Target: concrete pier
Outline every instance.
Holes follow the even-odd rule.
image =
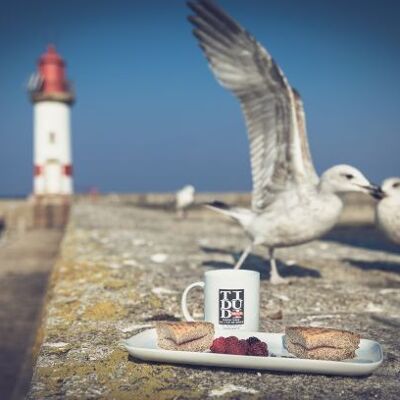
[[[359,332],[363,337],[378,340],[383,346],[385,358],[383,365],[371,376],[360,378],[336,377],[211,368],[143,362],[130,357],[119,342],[162,319],[181,319],[180,296],[186,285],[200,279],[205,271],[217,268],[230,268],[244,246],[244,237],[240,228],[224,218],[199,208],[191,212],[187,220],[178,220],[173,212],[161,207],[142,207],[116,197],[112,201],[80,202],[74,206],[58,260],[54,268],[42,323],[41,344],[28,399],[98,399],[197,399],[212,398],[235,399],[363,399],[367,398],[398,399],[400,365],[398,333],[400,326],[400,250],[387,242],[371,225],[341,226],[325,238],[306,245],[277,251],[282,274],[294,280],[290,286],[271,286],[268,281],[269,269],[265,261],[266,249],[258,248],[248,259],[244,267],[261,271],[261,330],[281,333],[286,325],[296,324],[344,328]],[[198,318],[202,317],[202,293],[194,292],[190,299],[191,309]],[[277,311],[282,311],[282,319],[272,319]]]
[[[32,374],[33,365],[36,359],[34,350],[45,293],[49,275],[58,254],[62,231],[58,230],[35,230],[14,236],[0,247],[0,399],[23,399],[29,387]]]

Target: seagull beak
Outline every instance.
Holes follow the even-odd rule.
[[[385,197],[385,194],[379,186],[374,184],[369,184],[371,185],[360,186],[365,189],[366,189],[369,194],[374,198],[378,200],[380,200]]]

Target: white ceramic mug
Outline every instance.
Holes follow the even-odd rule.
[[[239,329],[249,331],[258,331],[259,327],[259,301],[260,275],[257,271],[241,270],[223,270],[205,271],[204,281],[196,282],[188,286],[183,293],[181,301],[181,306],[184,317],[188,321],[194,321],[187,308],[187,296],[190,290],[195,287],[200,287],[204,289],[204,310],[205,320],[213,323],[216,329],[224,329],[235,330]]]

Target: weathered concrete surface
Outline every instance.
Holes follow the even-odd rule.
[[[186,285],[199,279],[207,269],[230,267],[244,245],[244,237],[238,226],[208,211],[194,211],[185,222],[177,220],[174,214],[160,210],[115,204],[79,204],[74,208],[63,246],[61,257],[54,270],[44,325],[44,337],[28,399],[95,398],[120,399],[200,399],[210,397],[230,399],[246,398],[265,399],[288,398],[293,399],[368,398],[391,399],[398,398],[400,371],[398,330],[400,326],[400,251],[395,247],[387,244],[372,228],[340,229],[325,240],[294,248],[279,251],[277,255],[291,266],[281,267],[284,274],[293,278],[293,284],[286,287],[272,287],[266,279],[269,271],[263,259],[265,249],[261,248],[247,260],[245,267],[262,271],[261,329],[280,333],[287,324],[311,324],[346,328],[360,332],[363,337],[379,340],[384,347],[385,361],[382,367],[369,377],[351,378],[205,368],[145,363],[131,358],[119,345],[120,340],[137,332],[141,327],[161,318],[181,318],[179,303],[180,295]],[[195,314],[201,317],[201,292],[194,292],[191,299]],[[279,308],[283,309],[283,319],[274,321],[267,318],[268,313]]]
[[[8,240],[13,240],[19,237],[32,227],[33,223],[32,206],[29,200],[23,199],[0,199],[0,248],[8,242]]]
[[[20,233],[18,237],[13,236],[11,241],[9,236],[2,243],[0,250],[0,399],[22,399],[28,390],[32,372],[32,349],[48,277],[58,252],[62,231],[52,231],[31,231],[24,234]]]

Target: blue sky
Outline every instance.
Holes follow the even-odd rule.
[[[78,98],[72,112],[73,150],[76,190],[83,192],[95,185],[103,192],[171,191],[191,182],[200,191],[250,190],[251,185],[247,139],[242,116],[236,99],[216,83],[193,36],[186,18],[188,10],[183,0],[109,1],[46,0],[28,1],[0,2],[0,195],[27,194],[31,191],[32,169],[32,108],[24,89],[30,74],[36,67],[36,60],[49,43],[54,43],[68,64],[68,75],[75,83]],[[400,175],[400,131],[398,126],[400,82],[400,3],[393,0],[373,1],[351,0],[330,1],[298,0],[219,0],[220,4],[267,47],[286,74],[291,84],[299,90],[305,103],[310,141],[315,164],[319,172],[337,163],[350,163],[361,169],[375,182],[387,176]]]

